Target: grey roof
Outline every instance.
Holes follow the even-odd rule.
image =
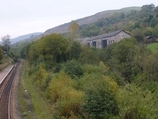
[[[81,41],[80,42],[89,40],[91,38],[88,37],[84,37],[86,38],[78,38],[77,41]]]
[[[148,39],[153,38],[152,36],[145,36],[144,38]]]
[[[90,41],[103,38],[111,37],[116,35],[122,31],[126,32],[123,30],[118,30],[113,32],[103,34],[101,35],[95,36],[90,38],[88,41]]]
[[[82,44],[86,44],[87,42],[90,38],[88,37],[84,38],[79,38],[76,40],[82,43]]]

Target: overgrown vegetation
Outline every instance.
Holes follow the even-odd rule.
[[[158,110],[157,100],[156,96],[158,91],[155,84],[152,88],[146,83],[148,82],[157,83],[158,79],[157,72],[157,53],[153,53],[144,45],[139,43],[136,39],[132,38],[124,39],[117,43],[111,45],[104,49],[98,49],[86,47],[75,41],[65,39],[60,35],[55,34],[51,34],[40,39],[28,45],[23,52],[25,56],[29,62],[30,69],[26,72],[29,76],[25,80],[29,81],[46,96],[49,101],[50,105],[53,105],[51,111],[52,109],[53,118],[78,119],[83,118],[87,119],[91,118],[100,119],[147,119],[156,119]]]
[[[21,51],[21,56],[27,60],[29,69],[23,73],[27,76],[24,80],[27,84],[31,85],[31,90],[28,92],[33,92],[31,95],[32,101],[36,104],[34,100],[38,98],[34,92],[35,90],[41,92],[39,95],[44,96],[51,106],[49,110],[53,114],[49,116],[56,119],[156,119],[158,116],[158,87],[158,65],[157,61],[158,57],[158,52],[149,50],[153,47],[152,44],[145,46],[149,42],[144,41],[144,35],[152,35],[155,41],[158,36],[156,36],[157,28],[157,8],[151,4],[143,6],[141,11],[133,11],[129,14],[120,14],[114,15],[102,21],[98,21],[98,25],[105,31],[115,30],[110,27],[115,25],[119,22],[124,21],[120,26],[115,26],[116,29],[124,28],[131,32],[133,37],[124,39],[117,43],[112,44],[103,49],[98,49],[84,46],[74,40],[78,34],[78,26],[73,21],[73,25],[69,27],[71,39],[64,38],[61,34],[51,34],[43,37],[25,46]],[[89,28],[80,28],[80,30],[90,32],[82,35],[87,36],[90,34],[96,34],[100,33],[92,29],[97,26],[91,24],[91,26],[83,26]],[[40,105],[36,106],[34,104],[34,111],[41,106]],[[76,29],[72,31],[71,27]],[[92,30],[85,30],[90,29]]]
[[[10,44],[11,44],[10,40],[10,36],[8,35],[4,36],[0,39],[2,40],[0,47],[0,70],[2,70],[8,66],[8,65],[12,65],[11,64],[16,62],[17,60],[17,56],[11,51],[10,50]]]
[[[0,61],[0,71],[7,67],[8,66],[13,64],[11,63],[14,63],[13,59],[7,56],[3,56],[3,57]]]
[[[24,119],[29,119],[33,118],[40,119],[46,118],[48,119],[52,119],[51,106],[46,99],[46,95],[37,87],[34,85],[40,85],[39,83],[35,84],[34,78],[29,76],[29,70],[30,70],[28,66],[29,66],[27,61],[26,60],[23,64],[22,70],[21,71],[21,75],[19,84],[18,93],[18,109],[20,113],[21,118]],[[26,89],[27,90],[29,98],[27,97],[26,96],[25,91],[26,93]],[[40,68],[38,72],[40,72],[41,69]]]

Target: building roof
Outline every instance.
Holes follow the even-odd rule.
[[[90,39],[88,39],[88,41],[96,40],[96,39],[107,38],[107,37],[111,37],[116,35],[122,31],[124,31],[125,32],[124,30],[118,30],[113,32],[110,32],[110,33],[105,33],[106,34],[98,35],[98,36],[91,37]],[[127,33],[127,32],[126,32]],[[129,34],[129,33],[128,34]]]
[[[154,38],[151,36],[146,36],[143,38],[147,39]]]

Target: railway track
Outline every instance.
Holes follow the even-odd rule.
[[[16,74],[18,67],[19,69],[20,62],[20,60],[14,67],[11,72],[7,75],[5,81],[6,79],[6,83],[3,83],[4,89],[3,87],[3,91],[1,91],[0,104],[0,119],[12,119],[11,116],[11,112],[12,112],[10,104],[11,100],[10,101],[11,97],[11,90],[14,78]]]

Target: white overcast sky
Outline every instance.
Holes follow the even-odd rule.
[[[43,32],[50,28],[69,22],[76,19],[92,15],[98,12],[100,12],[106,10],[120,9],[126,7],[136,6],[140,6],[153,3],[156,6],[158,6],[158,0],[0,0],[0,37],[4,36],[8,34],[13,38],[16,37],[30,33],[37,32]]]

